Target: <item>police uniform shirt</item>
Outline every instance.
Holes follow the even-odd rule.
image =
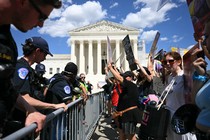
[[[32,73],[32,69],[28,63],[24,58],[20,58],[22,59],[19,59],[17,64],[16,66],[16,70],[14,76],[12,80],[14,86],[18,91],[19,93],[23,95],[25,94],[29,94],[31,95],[32,93],[30,84],[30,80],[31,76],[30,73]]]
[[[62,79],[60,80],[59,80],[52,86],[47,90],[50,90],[52,93],[53,91],[54,97],[55,95],[59,103],[61,103],[71,99],[72,97],[72,92],[71,94],[72,88],[68,82],[63,76],[64,75],[59,74],[55,74],[50,80],[50,84],[52,84],[54,80],[58,79]]]
[[[11,34],[10,29],[10,25],[1,25],[0,28],[0,64],[1,68],[0,73],[0,128],[1,126],[1,122],[5,119],[7,112],[10,112],[10,110],[14,105],[16,101],[18,93],[17,95],[16,92],[11,83],[11,79],[14,73],[14,69],[16,64],[17,56],[18,56],[17,47],[15,42]]]

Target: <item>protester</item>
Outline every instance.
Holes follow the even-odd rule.
[[[42,128],[46,117],[38,112],[31,106],[20,96],[16,92],[12,86],[10,80],[14,72],[15,67],[18,54],[16,44],[11,34],[10,29],[10,25],[13,24],[19,31],[26,32],[31,29],[37,26],[42,27],[45,19],[47,18],[54,8],[61,8],[61,1],[55,0],[50,0],[48,1],[44,0],[36,1],[36,2],[32,0],[28,1],[16,1],[4,0],[0,2],[0,13],[1,17],[0,26],[0,42],[1,50],[0,48],[1,54],[9,57],[0,57],[0,64],[2,69],[0,71],[0,127],[3,127],[2,123],[6,119],[7,115],[11,110],[15,103],[29,114],[25,123],[26,126],[30,125],[31,123],[36,122],[38,127],[36,128],[36,132],[40,131]]]
[[[63,103],[59,104],[51,104],[43,102],[38,99],[35,98],[34,91],[35,91],[33,83],[34,75],[34,71],[32,67],[30,66],[35,63],[39,63],[45,60],[47,55],[48,54],[52,56],[52,55],[49,51],[48,43],[42,38],[40,37],[32,37],[28,39],[26,39],[25,44],[21,44],[23,45],[23,54],[24,56],[20,58],[17,62],[16,68],[12,82],[15,88],[22,97],[31,105],[37,109],[41,110],[44,109],[53,109],[64,108],[66,111],[68,107]],[[13,115],[12,119],[19,121],[23,123],[25,122],[26,114],[20,110],[16,108],[14,112],[13,111]]]
[[[120,94],[122,93],[122,89],[119,81],[118,81],[115,77],[113,81],[114,85],[111,97],[112,105],[112,113],[117,111],[117,108]],[[119,125],[118,118],[113,118],[114,122],[114,124],[115,124],[118,129],[119,127]]]
[[[208,64],[204,58],[200,57],[197,57],[193,63],[193,64],[195,71],[194,75],[193,76],[194,83],[193,84],[193,91],[196,91],[195,100],[196,105],[201,109],[201,111],[197,118],[196,123],[196,127],[200,130],[208,134],[210,134],[210,122],[209,117],[210,119],[210,114],[209,95],[210,97],[209,90],[210,87],[209,82],[209,76],[207,73],[207,72],[206,68]],[[210,33],[210,23],[209,19],[208,19],[205,24],[205,27],[203,33],[205,36],[204,40],[202,40],[202,47],[204,51],[206,56],[209,56],[210,54],[210,38],[206,35],[209,35]],[[198,54],[198,53],[203,50],[197,50],[194,55]],[[207,57],[208,59],[210,58],[208,57]]]
[[[105,80],[106,84],[101,87],[102,88],[104,89],[104,94],[106,102],[107,115],[106,113],[105,118],[107,118],[111,117],[112,113],[112,103],[111,98],[114,85],[113,81],[114,79],[114,77],[109,77],[109,74],[108,69],[109,68],[105,67],[105,71],[106,75]]]
[[[155,94],[155,91],[153,89],[153,77],[151,73],[148,69],[147,67],[143,67],[138,61],[139,60],[135,60],[135,62],[139,68],[137,71],[138,72],[136,76],[137,81],[136,83],[138,87],[139,91],[139,93],[140,97],[147,96],[150,94]]]
[[[129,140],[136,140],[135,134],[136,132],[137,127],[137,123],[140,123],[141,119],[141,117],[139,117],[141,113],[138,107],[138,89],[136,84],[132,82],[134,75],[131,71],[127,71],[121,76],[119,72],[114,69],[111,63],[108,63],[108,68],[115,78],[120,81],[120,82],[122,86],[122,92],[119,97],[118,103],[117,110],[123,116],[119,116],[118,120],[119,122],[120,127],[119,135],[121,140],[125,140],[126,138]]]
[[[171,119],[177,109],[186,103],[185,99],[186,99],[185,91],[184,86],[184,82],[185,82],[183,73],[182,64],[182,60],[181,55],[177,52],[167,52],[164,59],[162,62],[165,68],[169,71],[170,71],[170,74],[168,78],[168,83],[169,83],[173,80],[175,80],[174,85],[173,83],[172,89],[169,93],[166,98],[166,108],[170,111],[171,115]],[[183,135],[179,135],[174,132],[169,125],[168,131],[167,134],[167,140],[196,140],[196,136],[194,134],[190,133],[185,134]]]

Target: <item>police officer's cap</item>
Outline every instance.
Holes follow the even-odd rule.
[[[77,75],[78,71],[78,69],[77,65],[72,62],[71,62],[67,63],[67,65],[65,67],[64,71],[71,73],[75,75]]]
[[[51,52],[49,51],[49,47],[47,42],[45,42],[47,41],[40,37],[32,37],[27,39],[26,38],[25,43],[28,44],[29,43],[34,46],[41,49],[42,50],[47,54],[51,55],[52,56],[53,56]]]
[[[41,64],[37,64],[35,68],[36,71],[41,72],[46,72],[45,67],[45,65],[40,63]]]

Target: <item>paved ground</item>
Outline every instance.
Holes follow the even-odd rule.
[[[105,118],[104,115],[103,115],[100,120],[99,123],[98,127],[96,128],[95,132],[92,136],[90,140],[118,140],[118,133],[116,128],[114,128],[114,125],[110,122],[112,122],[111,117],[109,118]]]
[[[118,134],[117,130],[113,127],[113,124],[111,124],[112,120],[111,121],[111,117],[107,118],[103,117],[105,116],[103,115],[99,122],[99,124],[95,131],[96,132],[92,135],[91,140],[113,140],[117,139],[118,135]]]

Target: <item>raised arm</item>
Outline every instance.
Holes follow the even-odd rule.
[[[110,62],[109,62],[107,66],[111,73],[112,73],[114,77],[122,83],[123,82],[123,78],[118,71],[115,70]]]
[[[141,71],[144,76],[148,82],[151,82],[153,78],[152,74],[150,75],[148,74],[144,68],[139,62],[138,60],[135,60],[135,62]],[[150,71],[150,73],[151,73],[151,72]]]

